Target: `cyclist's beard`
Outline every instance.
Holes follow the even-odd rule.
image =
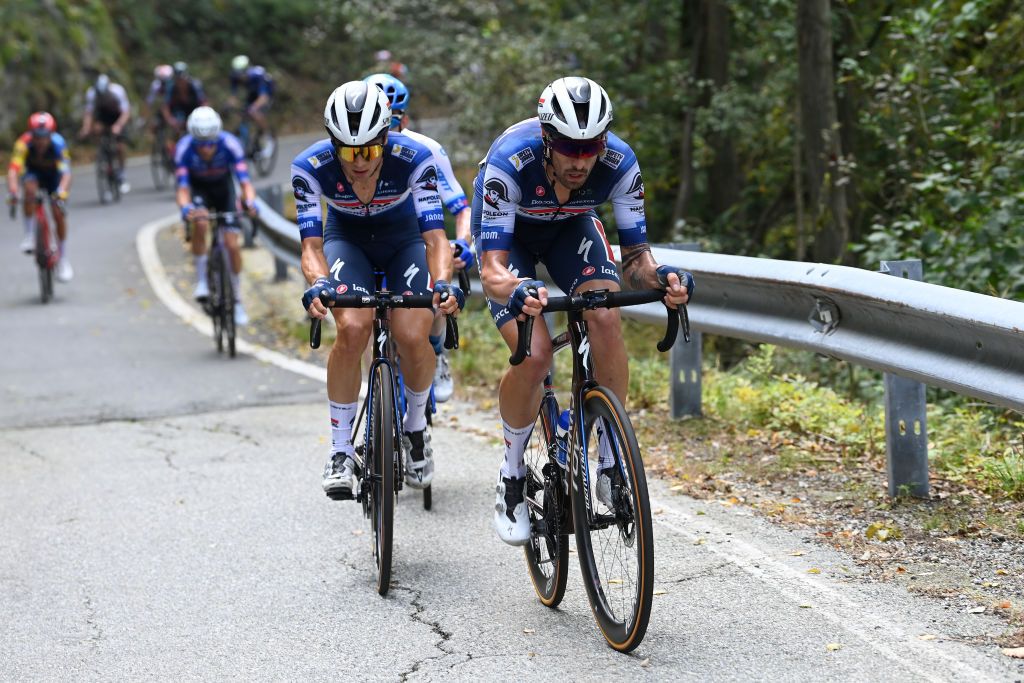
[[[552,178],[564,187],[572,191],[580,189],[586,182],[589,177],[590,170],[584,168],[576,171],[583,174],[581,179],[571,180],[565,177],[564,172],[574,170],[568,166],[560,172],[557,168],[553,161],[548,161],[551,170]]]

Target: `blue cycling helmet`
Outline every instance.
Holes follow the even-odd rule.
[[[379,73],[368,76],[362,80],[367,83],[375,85],[381,89],[387,96],[393,113],[404,113],[408,104],[409,92],[406,86],[399,80],[393,76],[383,73]]]

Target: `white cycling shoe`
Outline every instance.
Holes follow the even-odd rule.
[[[33,234],[30,232],[25,234],[19,245],[20,251],[26,254],[30,254],[34,252],[34,239]]]
[[[434,471],[434,465],[432,457],[432,449],[430,445],[431,436],[425,429],[417,432],[405,432],[402,437],[406,460],[405,479],[406,484],[412,488],[423,489],[431,484]]]
[[[65,256],[58,261],[55,274],[58,281],[66,282],[70,281],[73,277],[74,272],[70,263]]]
[[[437,402],[446,402],[451,398],[454,388],[454,384],[450,369],[449,362],[446,351],[443,349],[441,353],[436,355],[436,361],[435,372],[433,380],[434,393],[434,397]]]
[[[355,487],[355,461],[352,456],[342,452],[330,454],[325,465],[322,483],[322,488],[327,495],[335,499],[341,499],[352,498]]]
[[[193,298],[198,301],[202,302],[209,298],[210,294],[209,286],[207,280],[199,280],[196,284],[193,293]]]
[[[525,545],[530,538],[530,523],[524,496],[526,478],[503,478],[500,473],[496,489],[497,496],[495,506],[494,525],[496,533],[501,540],[509,545],[518,546]]]
[[[234,322],[237,327],[245,326],[249,324],[249,318],[241,302],[236,301],[234,305]]]

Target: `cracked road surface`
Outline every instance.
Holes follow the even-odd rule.
[[[681,497],[652,480],[656,559],[655,604],[646,640],[630,657],[610,651],[597,631],[574,563],[565,600],[558,610],[545,609],[535,598],[521,551],[501,544],[491,530],[494,472],[500,457],[496,417],[464,404],[445,404],[433,436],[438,467],[432,512],[424,512],[418,494],[403,490],[397,513],[393,588],[385,600],[375,594],[370,533],[356,504],[329,502],[318,487],[328,437],[322,385],[244,356],[230,362],[215,355],[211,343],[157,304],[136,259],[132,239],[139,226],[171,211],[169,194],[148,191],[148,168],[133,166],[130,178],[137,189],[115,208],[97,207],[88,169],[80,169],[71,215],[76,281],[57,289],[58,301],[46,308],[35,303],[35,279],[27,259],[16,253],[17,228],[0,236],[0,374],[0,679],[369,679],[393,681],[451,679],[556,679],[977,681],[1021,679],[1024,671],[989,643],[1003,628],[995,618],[946,609],[943,603],[863,580],[847,558],[733,509]]]

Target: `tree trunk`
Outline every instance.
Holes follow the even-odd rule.
[[[678,230],[684,220],[693,191],[693,134],[697,110],[701,105],[701,97],[694,99],[683,115],[679,162],[679,182],[673,208],[671,227],[673,238],[679,238]],[[685,24],[681,33],[685,37],[690,35],[691,57],[689,76],[689,86],[696,89],[701,66],[705,33],[704,24],[703,0],[684,0],[683,20]]]
[[[797,22],[799,72],[799,93],[803,131],[804,158],[807,174],[807,186],[814,229],[813,256],[817,261],[834,262],[842,258],[849,238],[849,220],[845,187],[847,179],[841,176],[842,147],[840,139],[835,94],[832,53],[830,0],[798,0]]]
[[[712,82],[712,91],[708,93],[708,104],[713,93],[725,88],[728,82],[730,17],[728,8],[724,0],[705,0],[703,16],[706,28],[705,32],[703,70],[702,77]],[[709,169],[708,186],[710,205],[713,216],[721,216],[735,205],[738,199],[739,191],[737,172],[738,164],[732,131],[724,130],[709,135],[709,143],[714,153],[714,159]]]

